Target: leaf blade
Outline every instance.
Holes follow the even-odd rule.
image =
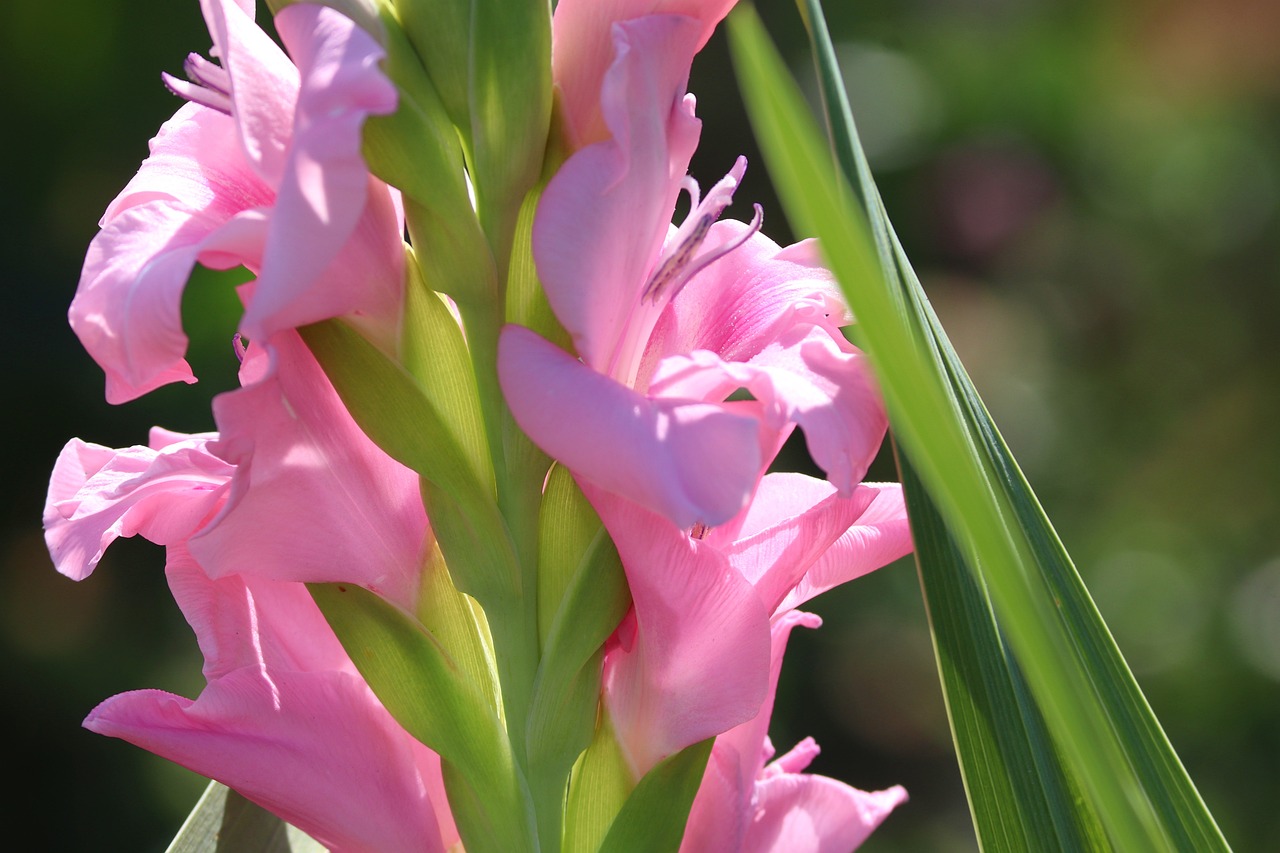
[[[228,853],[233,850],[242,853],[325,853],[325,848],[309,836],[221,783],[212,780],[167,849],[165,853]]]
[[[731,44],[751,116],[783,203],[798,231],[816,234],[861,324],[856,336],[876,365],[895,432],[914,462],[970,567],[980,570],[1012,648],[1026,664],[1024,671],[1058,748],[1102,819],[1112,842],[1120,849],[1170,849],[1192,838],[1204,849],[1227,849],[1224,840],[1159,729],[1069,562],[1045,547],[1056,539],[1012,461],[931,312],[886,218],[849,119],[848,150],[842,158],[863,194],[857,200],[825,156],[795,88],[753,13],[741,6],[731,21]],[[1071,610],[1063,610],[1060,595],[1068,594]]]

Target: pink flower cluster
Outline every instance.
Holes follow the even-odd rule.
[[[166,547],[168,584],[201,645],[207,686],[196,700],[145,690],[115,696],[95,708],[84,724],[222,781],[337,851],[444,851],[459,843],[435,753],[403,731],[358,673],[302,583],[332,581],[358,584],[411,611],[433,536],[414,473],[389,457],[357,426],[296,330],[307,323],[342,316],[388,354],[396,351],[406,273],[399,192],[370,175],[360,152],[363,122],[397,107],[379,42],[331,7],[291,4],[274,17],[288,56],[254,23],[252,0],[201,0],[218,64],[194,54],[172,89],[188,101],[160,130],[140,171],[109,207],[89,251],[71,314],[72,327],[107,375],[107,399],[123,403],[170,381],[192,381],[178,307],[193,265],[250,269],[256,279],[243,287],[241,387],[215,399],[216,433],[187,436],[154,429],[147,446],[115,450],[73,439],[58,458],[43,519],[57,570],[75,579],[87,578],[115,537],[140,535]],[[560,0],[553,22],[553,68],[570,155],[542,193],[532,247],[546,296],[576,349],[569,353],[519,325],[503,329],[497,359],[505,400],[520,427],[550,456],[571,470],[619,549],[634,603],[603,657],[603,702],[636,779],[667,756],[709,737],[717,737],[683,840],[683,850],[847,850],[857,846],[906,795],[899,787],[871,794],[803,771],[818,749],[809,739],[776,760],[766,733],[790,629],[820,622],[797,608],[811,597],[907,554],[912,544],[898,486],[860,483],[884,436],[886,417],[866,361],[839,330],[853,320],[811,242],[780,248],[751,224],[720,219],[746,169],[742,160],[704,196],[686,172],[701,129],[686,85],[691,62],[733,0]],[[766,471],[797,425],[828,479]],[[693,201],[682,225],[670,223],[681,191]]]

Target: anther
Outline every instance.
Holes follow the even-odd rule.
[[[667,286],[685,271],[716,219],[711,214],[705,214],[698,219],[694,228],[680,243],[672,253],[666,257],[650,278],[641,299],[655,301]]]

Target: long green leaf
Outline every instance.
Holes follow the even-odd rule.
[[[990,851],[1018,851],[1041,847],[1069,850],[1099,849],[1106,841],[1093,809],[1087,808],[1051,740],[1041,714],[1029,696],[1018,663],[1002,637],[988,595],[971,570],[907,457],[899,451],[896,457],[911,520],[917,564],[929,618],[945,701],[976,833],[982,849]],[[874,187],[861,147],[819,0],[797,0],[814,53],[829,137],[843,172],[864,200],[873,199]],[[897,269],[888,244],[874,224],[882,266]]]
[[[1041,715],[1028,695],[1019,667],[999,632],[989,596],[976,580],[907,458],[900,451],[897,456],[913,533],[916,557],[954,741],[980,847],[986,851],[1023,851],[1031,849],[1083,850],[1104,848],[1106,839],[1091,809],[1084,808],[1051,741]]]
[[[753,11],[740,7],[731,22],[731,42],[748,108],[782,201],[797,231],[817,234],[859,320],[858,339],[876,364],[893,428],[971,569],[990,596],[1001,627],[1059,752],[1097,813],[1114,848],[1128,850],[1225,849],[1225,842],[1155,721],[1066,556],[967,380],[892,234],[848,119],[845,159],[864,194],[857,200],[822,144],[800,96]]]
[[[1053,600],[1068,613],[1067,627],[1092,679],[1104,672],[1107,689],[1100,692],[1110,721],[1121,730],[1120,739],[1173,838],[1202,850],[1208,844],[1226,844],[1145,700],[1058,537],[968,377],[930,305],[883,208],[858,137],[818,0],[804,0],[809,27],[817,50],[833,143],[846,177],[858,187],[864,212],[870,219],[883,270],[902,291],[943,359],[951,389],[968,417],[970,430],[977,430],[989,470],[994,470],[1009,496],[1021,529],[1025,531]],[[1024,683],[1015,663],[1010,669],[1014,695],[1024,710],[1023,718],[1033,742],[1041,738],[1042,721],[1038,710],[1029,708]],[[1077,799],[1077,791],[1062,791],[1046,749],[1035,749],[1042,780],[1053,797]],[[1078,828],[1087,835],[1097,835],[1092,815],[1080,814]],[[1060,809],[1053,813],[1059,832],[1065,831]],[[1068,850],[1074,839],[1064,837]]]
[[[325,848],[309,836],[220,783],[211,781],[165,853],[325,853]]]

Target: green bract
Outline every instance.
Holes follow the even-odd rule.
[[[552,92],[550,75],[551,5],[543,0],[447,0],[443,2],[404,0],[395,6],[414,49],[440,97],[444,109],[465,149],[467,169],[474,189],[478,216],[495,256],[500,276],[504,276],[520,205],[540,174],[551,115]]]
[[[474,850],[537,850],[535,823],[527,785],[517,766],[496,708],[485,690],[421,623],[372,593],[350,584],[310,584],[312,594],[351,658],[386,707],[408,732],[438,752],[446,766],[445,779],[454,816],[465,844]]]

